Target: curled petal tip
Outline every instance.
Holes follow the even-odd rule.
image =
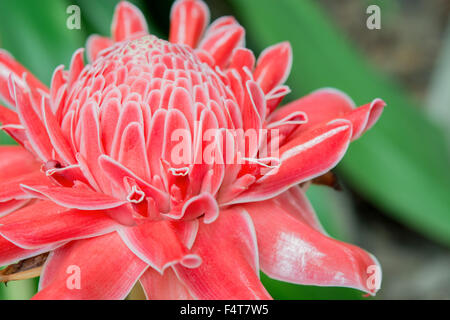
[[[384,109],[387,105],[385,101],[379,98],[376,98],[378,99],[373,100],[370,106],[371,111],[369,115],[369,118],[366,126],[366,130],[370,129],[378,120],[380,117]]]
[[[199,267],[202,263],[202,261],[201,257],[195,254],[188,254],[184,256],[180,262],[183,266],[187,268],[192,269]]]

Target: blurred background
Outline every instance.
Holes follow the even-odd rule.
[[[207,0],[213,19],[225,15],[234,15],[247,30],[247,44],[257,55],[267,46],[285,40],[291,41],[294,53],[293,68],[288,83],[292,90],[285,103],[322,87],[335,87],[348,93],[359,106],[379,97],[385,100],[388,106],[377,125],[352,145],[342,162],[335,170],[343,187],[341,192],[314,185],[308,192],[321,221],[331,236],[361,246],[375,255],[383,266],[383,284],[376,298],[364,298],[361,292],[345,288],[326,288],[291,285],[272,280],[262,275],[264,283],[275,299],[450,299],[450,27],[449,22],[450,4],[448,0],[248,0]],[[73,52],[84,45],[88,35],[94,33],[109,36],[110,25],[116,0],[0,0],[0,47],[9,51],[23,64],[48,84],[55,67],[62,64],[68,65]],[[171,1],[133,1],[147,17],[151,33],[167,38]],[[0,284],[0,299],[28,299],[36,292],[37,278],[26,281]],[[80,6],[82,18],[81,30],[68,30],[66,8],[73,4]],[[366,11],[369,5],[380,6],[381,29],[369,30],[365,24],[370,15]],[[0,134],[0,143],[13,143],[5,135]]]

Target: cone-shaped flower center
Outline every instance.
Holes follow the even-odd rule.
[[[119,43],[108,49],[96,60],[92,64],[85,67],[72,87],[66,102],[66,113],[71,110],[78,113],[90,103],[97,103],[100,112],[107,104],[117,100],[122,108],[129,107],[130,103],[138,105],[145,116],[151,116],[159,109],[169,109],[173,108],[181,111],[189,121],[196,110],[196,104],[203,104],[206,108],[212,100],[222,108],[224,99],[234,99],[232,95],[215,71],[209,66],[199,60],[190,47],[183,45],[173,44],[152,35],[148,35],[138,39]],[[182,93],[176,88],[182,88],[187,97],[181,97]],[[177,98],[190,98],[187,100],[177,101]],[[188,107],[183,103],[189,103],[188,109],[181,109]],[[143,127],[147,124],[144,119]]]
[[[218,170],[213,163],[220,158],[217,143],[210,146],[209,155],[202,152],[208,149],[204,140],[209,128],[209,142],[213,141],[220,130],[229,128],[232,122],[227,106],[231,104],[238,106],[233,92],[224,82],[219,70],[214,70],[206,63],[201,61],[189,46],[168,43],[154,36],[145,36],[137,39],[118,43],[104,51],[92,64],[85,66],[70,86],[61,117],[63,130],[76,149],[78,161],[89,163],[91,174],[90,184],[105,193],[126,198],[140,212],[149,210],[146,197],[150,199],[155,212],[172,212],[172,218],[195,218],[199,213],[216,217],[218,212],[215,196],[221,185],[224,174],[224,163]],[[114,161],[133,174],[130,179],[130,173],[119,175],[118,180],[121,191],[110,185],[111,172],[105,172],[106,161]],[[90,155],[100,165],[98,173],[90,160]],[[142,189],[144,181],[152,191]],[[195,208],[194,212],[187,212],[189,206]],[[106,155],[97,161],[99,155]],[[118,168],[110,169],[117,173]],[[146,204],[142,209],[141,201]],[[215,173],[219,179],[213,179]]]

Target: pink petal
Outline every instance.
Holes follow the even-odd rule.
[[[67,73],[64,69],[64,65],[59,65],[55,70],[52,77],[51,82],[50,96],[45,98],[45,102],[50,105],[50,110],[55,114],[57,118],[61,117],[63,112],[65,99],[67,95]],[[38,114],[44,111],[39,110]],[[43,107],[40,108],[43,109]]]
[[[247,190],[229,203],[239,203],[265,200],[273,197],[288,189],[294,185],[318,176],[328,171],[336,165],[343,156],[349,144],[352,133],[352,127],[350,122],[345,120],[337,120],[325,125],[308,131],[291,141],[280,149],[280,158],[281,164],[279,168],[273,169],[267,173]]]
[[[140,10],[129,2],[123,1],[116,6],[112,26],[112,36],[114,41],[118,42],[142,35],[148,34],[148,28],[146,23],[145,18]]]
[[[110,180],[118,186],[123,186],[124,180],[127,177],[133,179],[144,193],[155,201],[162,213],[163,212],[167,212],[169,209],[169,204],[170,206],[168,195],[164,192],[146,182],[137,176],[121,164],[107,156],[104,155],[99,158],[99,162],[101,167],[105,174]]]
[[[0,146],[0,181],[4,181],[10,179],[32,172],[40,170],[41,163],[37,162],[33,155],[23,148],[19,146]]]
[[[45,126],[49,137],[53,147],[60,157],[64,160],[65,164],[72,164],[76,163],[75,155],[69,143],[63,133],[61,127],[51,109],[50,104],[44,101],[42,110],[44,119]]]
[[[147,140],[147,148],[150,170],[153,175],[157,175],[161,176],[161,162],[162,154],[164,146],[164,140],[165,134],[164,130],[167,113],[167,111],[163,109],[159,109],[153,114],[151,122],[151,127],[149,131],[149,136]]]
[[[289,87],[285,85],[281,85],[276,87],[267,93],[265,97],[266,98],[267,108],[267,114],[270,115],[276,108],[279,105],[286,95],[290,93],[291,91]]]
[[[208,52],[212,56],[214,60],[216,65],[220,67],[225,67],[229,61],[232,55],[234,49],[242,46],[244,40],[245,34],[245,30],[239,25],[228,25],[230,26],[225,26],[213,32],[208,32],[207,34],[200,44],[199,48]]]
[[[185,44],[193,48],[196,46],[206,27],[209,21],[209,9],[203,1],[193,0],[178,0],[172,5],[170,21],[171,19],[169,41],[173,43]]]
[[[40,291],[32,298],[36,300],[109,300],[124,299],[147,268],[146,264],[131,252],[116,233],[111,233],[106,235],[88,239],[74,241],[56,250],[49,256],[40,279]],[[70,285],[77,285],[76,281],[72,281],[78,274],[80,278],[79,289]]]
[[[97,35],[91,35],[88,39],[86,45],[88,59],[91,63],[92,62],[98,57],[100,52],[107,48],[111,47],[114,43],[111,39]]]
[[[277,121],[296,111],[302,111],[307,113],[310,125],[316,124],[331,120],[335,118],[342,118],[346,113],[350,112],[354,109],[355,105],[351,98],[344,93],[338,90],[329,88],[325,88],[313,92],[284,106],[273,113],[270,119],[272,121]]]
[[[39,185],[45,185],[49,187],[54,186],[51,180],[46,177],[39,169],[35,171],[15,177],[3,180],[0,185],[0,202],[9,201],[15,199],[27,199],[35,197],[27,193],[21,187],[22,184]]]
[[[194,126],[193,121],[194,123],[194,108],[192,104],[192,97],[188,90],[184,88],[180,87],[176,87],[173,91],[169,103],[169,109],[175,109],[181,111],[186,118],[189,124],[189,127],[192,131]]]
[[[353,131],[352,140],[357,139],[375,123],[380,116],[385,104],[381,99],[376,99],[372,102],[361,107],[355,108],[354,102],[345,94],[338,90],[329,88],[325,88],[316,91],[306,96],[288,104],[274,112],[269,121],[276,121],[294,112],[301,111],[306,113],[308,117],[308,123],[298,128],[293,135],[293,138],[301,134],[305,131],[319,124],[328,122],[334,119],[347,119],[351,121],[353,126]]]
[[[25,259],[47,252],[53,249],[49,247],[30,250],[19,247],[14,244],[8,240],[0,236],[0,266],[8,265],[19,261]]]
[[[143,125],[143,116],[142,109],[139,104],[133,101],[129,102],[124,104],[121,108],[119,118],[116,124],[116,128],[114,134],[114,139],[112,145],[112,149],[111,153],[114,158],[118,157],[120,149],[120,145],[124,132],[128,125],[132,122],[136,122]]]
[[[119,162],[129,169],[137,175],[145,180],[150,180],[150,170],[147,157],[147,153],[145,139],[143,129],[141,125],[136,122],[131,122],[126,128],[123,134],[120,145],[119,158]]]
[[[105,180],[98,162],[100,155],[103,154],[103,147],[101,142],[100,129],[98,110],[98,106],[94,103],[90,103],[85,106],[81,113],[82,113],[80,121],[81,123],[80,155],[87,161],[85,163],[89,172],[95,180],[95,185],[99,185],[102,190],[109,190],[109,182]]]
[[[101,121],[100,124],[101,128],[102,142],[104,149],[107,154],[111,154],[113,143],[114,136],[119,118],[121,105],[120,101],[116,98],[112,98],[102,104],[100,113],[100,117]]]
[[[199,226],[200,221],[197,219],[189,221],[184,220],[178,221],[172,221],[172,225],[177,235],[182,243],[189,249],[191,249],[195,241],[198,232]]]
[[[248,70],[252,71],[254,67],[255,63],[255,57],[253,53],[250,49],[244,48],[237,48],[233,53],[230,64],[229,68],[233,68],[240,72],[244,69],[244,67],[248,68]]]
[[[33,148],[32,148],[27,136],[25,128],[21,125],[17,125],[11,124],[9,125],[4,125],[0,127],[0,130],[2,130],[5,132],[19,144],[31,153],[35,155]]]
[[[140,278],[140,282],[145,292],[146,296],[148,300],[193,300],[193,298],[186,287],[179,281],[175,273],[171,268],[167,268],[162,275],[152,268],[148,268]]]
[[[254,73],[254,77],[265,93],[267,93],[277,86],[285,82],[289,75],[292,64],[292,49],[289,42],[283,42],[267,48],[263,51],[258,59],[256,68]]]
[[[193,197],[184,203],[183,207],[180,213],[175,213],[171,212],[165,215],[174,219],[180,219],[193,220],[198,218],[204,215],[204,223],[210,223],[214,222],[217,218],[219,214],[219,209],[216,201],[210,193],[202,193],[198,195]]]
[[[85,177],[79,165],[72,165],[60,168],[52,168],[45,171],[46,176],[52,180],[57,182],[61,186],[67,187],[71,187],[77,182],[75,181],[81,182],[88,185],[88,181]],[[40,184],[42,183],[38,183],[38,185]]]
[[[96,236],[111,232],[117,227],[117,223],[109,217],[106,213],[99,211],[82,211],[59,206],[49,201],[40,201],[32,205],[27,206],[7,216],[0,219],[0,234],[12,242],[16,245],[26,249],[33,249],[51,245],[66,241]]]
[[[21,185],[22,189],[28,193],[37,197],[46,198],[54,202],[59,205],[69,208],[84,210],[101,210],[115,208],[120,206],[126,203],[126,201],[117,199],[105,194],[93,191],[87,187],[74,187],[70,188],[60,187],[36,186]]]
[[[194,137],[193,156],[194,164],[189,174],[190,184],[189,186],[191,194],[197,194],[200,192],[202,184],[204,177],[210,168],[211,167],[210,162],[206,161],[204,156],[205,154],[204,150],[210,142],[204,138],[207,132],[214,132],[214,130],[218,129],[218,123],[216,118],[213,112],[209,109],[204,109],[200,115],[200,119],[198,122],[198,128],[196,128],[196,136]]]
[[[216,32],[218,30],[228,26],[239,25],[239,24],[236,19],[232,16],[222,16],[213,21],[208,28],[205,34],[205,38],[212,34]]]
[[[33,109],[31,99],[31,93],[26,91],[19,86],[16,80],[10,79],[18,113],[22,124],[26,130],[26,134],[34,150],[44,162],[52,159],[52,146],[49,138],[47,134],[45,126],[39,116]]]
[[[84,59],[84,48],[79,48],[73,55],[71,61],[68,78],[68,86],[70,89],[78,78],[85,66]]]
[[[256,82],[250,80],[246,82],[247,94],[247,100],[242,109],[243,125],[243,130],[254,130],[258,133],[262,126],[262,122],[265,118],[266,106],[263,92]],[[254,155],[248,155],[252,157]]]
[[[124,227],[119,229],[118,233],[131,251],[153,268],[161,273],[168,267],[177,263],[181,263],[189,267],[197,266],[201,261],[199,257],[189,253],[186,247],[180,241],[175,233],[173,228],[169,222],[165,221],[143,223],[134,227]]]
[[[4,50],[0,50],[0,99],[8,103],[11,107],[15,106],[15,98],[10,93],[8,87],[8,83],[10,75],[13,74],[18,79],[23,79],[24,74],[26,74],[27,84],[36,90],[39,89],[45,92],[49,91],[47,87],[30,73],[30,72],[13,58],[9,53]],[[22,85],[25,86],[27,85],[22,82],[21,80]]]
[[[3,202],[0,202],[0,218],[9,214],[23,207],[28,204],[31,201],[27,199],[23,199],[25,200],[11,200]]]
[[[283,206],[281,199],[277,198],[261,202],[246,204],[242,207],[249,213],[255,225],[259,248],[261,268],[267,275],[275,279],[300,284],[311,285],[352,287],[372,294],[376,292],[375,288],[370,285],[370,277],[376,269],[381,274],[381,270],[375,258],[358,247],[329,238],[300,218],[301,214],[287,212]]]
[[[192,140],[191,133],[188,121],[183,113],[177,109],[170,109],[167,113],[165,127],[164,129],[165,133],[163,153],[163,158],[171,164],[172,168],[181,168],[185,167],[191,163],[192,156],[191,143]]]
[[[203,262],[198,268],[189,269],[179,265],[173,266],[179,278],[183,282],[194,297],[200,299],[272,299],[259,280],[257,243],[252,223],[248,215],[241,210],[230,209],[221,212],[219,218],[212,224],[201,224],[198,235],[192,250],[202,258]]]
[[[0,105],[0,124],[5,125],[16,124],[14,125],[20,124],[20,120],[16,112],[2,105]]]

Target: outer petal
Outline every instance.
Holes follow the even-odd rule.
[[[193,0],[178,0],[173,4],[171,12],[171,21],[169,41],[173,43],[185,44],[194,48],[197,44],[205,29],[209,21],[209,9],[203,1]]]
[[[255,58],[253,53],[250,49],[244,48],[238,48],[233,52],[229,68],[233,68],[237,70],[240,74],[245,71],[243,71],[244,67],[248,68],[248,70],[252,71],[254,67],[255,62]]]
[[[62,187],[34,186],[30,186],[22,185],[22,189],[30,194],[38,197],[50,199],[57,204],[65,207],[83,210],[101,210],[115,208],[120,206],[126,203],[126,201],[113,198],[111,196],[93,191],[87,187],[74,187],[70,188]]]
[[[149,268],[142,276],[140,279],[140,282],[145,292],[147,299],[152,300],[192,300],[193,298],[186,287],[179,280],[174,272],[171,268],[166,269],[162,275],[153,269]]]
[[[0,266],[8,265],[9,264],[14,263],[20,260],[29,258],[51,250],[54,248],[41,248],[30,250],[24,249],[15,245],[8,240],[0,236]]]
[[[308,115],[308,123],[300,127],[293,133],[292,137],[298,136],[307,130],[321,123],[325,123],[334,119],[347,119],[352,122],[353,128],[352,140],[359,138],[362,134],[373,126],[380,116],[386,104],[380,99],[376,99],[370,103],[356,109],[354,102],[345,94],[338,90],[329,88],[325,88],[316,91],[304,97],[290,103],[274,112],[270,119],[271,123],[277,121],[285,117],[294,112],[302,111]]]
[[[353,287],[372,294],[377,291],[370,277],[374,272],[378,272],[381,282],[381,270],[375,258],[358,247],[335,240],[326,236],[303,220],[299,219],[298,212],[288,213],[281,204],[280,199],[276,198],[262,202],[247,204],[242,207],[251,215],[257,235],[260,257],[261,269],[270,277],[284,281],[309,285]]]
[[[6,102],[12,107],[15,106],[15,101],[14,97],[10,93],[8,85],[9,78],[12,73],[18,79],[23,79],[24,74],[26,74],[27,83],[34,89],[39,89],[48,92],[48,88],[41,82],[36,78],[25,68],[12,57],[9,53],[4,50],[0,50],[0,98]],[[26,85],[23,80],[19,80],[22,87],[25,87]]]
[[[49,161],[52,157],[52,146],[44,124],[33,108],[32,103],[32,99],[30,91],[28,89],[24,89],[18,82],[18,80],[11,77],[10,79],[11,83],[11,87],[21,124],[26,128],[26,134],[33,149],[43,161]]]
[[[0,181],[2,182],[8,179],[14,178],[32,172],[40,170],[40,163],[36,161],[32,154],[30,153],[22,147],[18,146],[0,146]]]
[[[289,42],[283,42],[267,48],[263,51],[258,59],[256,68],[254,73],[254,77],[265,93],[267,93],[277,86],[283,83],[289,75],[292,64],[292,49]]]
[[[199,48],[206,51],[214,58],[215,64],[220,67],[225,67],[229,61],[235,48],[242,47],[243,45],[245,34],[245,30],[239,25],[236,22],[235,24],[227,25],[221,27],[214,30],[208,30],[205,37],[200,44]]]
[[[115,43],[111,39],[97,35],[91,35],[88,39],[86,45],[87,54],[88,58],[89,61],[92,62],[98,57],[100,52],[107,48],[112,46]]]
[[[0,218],[6,215],[19,209],[29,203],[30,200],[26,199],[24,200],[11,200],[3,202],[0,202]]]
[[[0,105],[0,124],[3,125],[8,125],[12,124],[14,125],[18,125],[20,124],[20,120],[16,112],[2,105]]]
[[[308,131],[301,135],[284,146],[280,150],[280,157],[281,165],[273,170],[268,172],[247,190],[227,204],[265,200],[273,197],[288,189],[292,186],[320,175],[328,171],[338,163],[343,156],[349,144],[352,133],[352,127],[349,121],[341,120],[335,120],[326,125]]]
[[[177,265],[173,267],[180,280],[186,285],[193,296],[199,299],[267,299],[271,298],[259,280],[258,271],[258,255],[253,226],[251,221],[246,213],[237,209],[231,209],[221,212],[219,217],[214,223],[207,225],[201,224],[196,241],[192,251],[202,257],[203,262],[198,268],[190,269]]]
[[[53,147],[60,157],[68,164],[72,164],[76,163],[75,157],[72,149],[69,143],[64,135],[55,115],[54,115],[52,111],[49,103],[44,102],[42,106],[43,117],[45,125],[48,135]]]
[[[20,247],[28,249],[39,248],[66,241],[95,236],[113,231],[118,224],[105,213],[97,211],[89,211],[89,212],[65,208],[57,205],[49,201],[43,201],[28,206],[0,219],[0,235],[6,238]]]
[[[40,282],[40,291],[32,298],[36,300],[61,300],[70,299],[95,300],[124,299],[148,266],[131,252],[116,233],[106,235],[89,239],[74,241],[52,252],[45,265]],[[77,289],[75,276],[80,276],[80,285]]]
[[[272,121],[277,121],[296,111],[302,111],[308,113],[309,124],[313,125],[333,119],[338,118],[342,118],[346,113],[350,112],[355,108],[355,104],[348,95],[336,89],[324,88],[313,92],[282,107],[273,113],[270,119]]]
[[[116,7],[112,25],[112,36],[114,41],[118,42],[142,35],[148,34],[148,29],[147,24],[144,17],[142,13],[138,8],[126,1],[122,1]]]
[[[43,174],[39,171],[35,171],[30,173],[8,179],[4,179],[0,185],[0,202],[10,201],[14,199],[19,200],[34,198],[35,196],[30,194],[26,192],[21,188],[21,184],[27,184],[34,185],[38,184],[42,185],[45,183],[47,187],[54,186],[50,179],[49,179]]]
[[[201,259],[197,256],[188,253],[186,248],[178,238],[171,224],[165,221],[152,222],[144,223],[134,227],[122,227],[118,231],[122,239],[133,252],[139,257],[153,268],[162,273],[167,267],[179,262],[189,267],[196,267],[201,263]]]

